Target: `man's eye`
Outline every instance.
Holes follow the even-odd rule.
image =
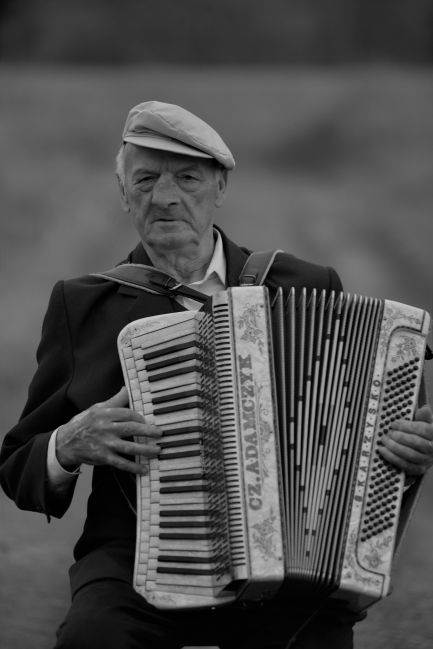
[[[199,182],[199,178],[196,176],[192,174],[185,173],[180,175],[179,178],[180,181],[186,183],[197,183]]]
[[[145,188],[150,187],[153,185],[155,178],[152,176],[144,176],[136,180],[135,185],[139,188]]]

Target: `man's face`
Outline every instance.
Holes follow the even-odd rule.
[[[135,227],[143,242],[158,250],[175,250],[190,244],[199,245],[207,239],[211,233],[215,209],[222,204],[226,187],[226,179],[224,173],[215,167],[210,160],[145,148],[128,143],[125,150],[124,167],[124,185],[121,184],[122,197],[132,215]]]

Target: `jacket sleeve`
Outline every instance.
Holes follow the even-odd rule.
[[[298,289],[305,288],[309,290],[315,289],[319,291],[324,290],[328,292],[333,291],[337,293],[343,290],[342,284],[338,274],[332,267],[328,267],[307,262],[290,254],[282,253],[277,256],[270,270],[266,283],[271,288],[275,288],[280,286],[288,292],[292,287]]]
[[[51,432],[60,425],[71,419],[78,412],[66,395],[74,373],[74,363],[71,340],[65,304],[63,282],[59,282],[54,287],[43,324],[41,341],[37,351],[38,368],[30,385],[27,403],[18,423],[5,437],[0,454],[0,482],[6,494],[22,509],[46,513],[47,516],[61,517],[70,505],[75,485],[75,479],[69,491],[61,497],[55,496],[49,488],[46,466],[47,450]]]
[[[336,292],[342,292],[343,290],[343,286],[340,278],[336,271],[331,267],[327,267],[328,272],[329,276],[329,289],[332,290]]]

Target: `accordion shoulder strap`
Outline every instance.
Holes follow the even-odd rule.
[[[123,264],[107,271],[90,274],[93,276],[110,280],[115,282],[121,284],[146,291],[150,293],[164,295],[169,297],[173,297],[177,295],[194,299],[200,302],[205,302],[209,297],[202,293],[180,283],[173,277],[151,266],[140,264]]]
[[[191,298],[204,303],[209,296],[179,283],[176,279],[152,266],[140,264],[122,264],[109,270],[90,274],[96,277],[107,279],[114,282],[156,294],[160,294],[172,297],[178,295]],[[250,254],[239,276],[239,286],[259,286],[263,284],[276,256],[281,250],[273,250],[269,251],[257,251]]]
[[[262,251],[256,251],[250,254],[239,276],[239,286],[260,286],[264,283],[277,254],[284,251],[276,249],[278,250]]]

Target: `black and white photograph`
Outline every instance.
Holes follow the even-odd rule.
[[[219,0],[74,0],[0,0],[0,351],[0,648],[10,649],[430,649],[433,644],[433,213],[433,6],[432,0]]]

